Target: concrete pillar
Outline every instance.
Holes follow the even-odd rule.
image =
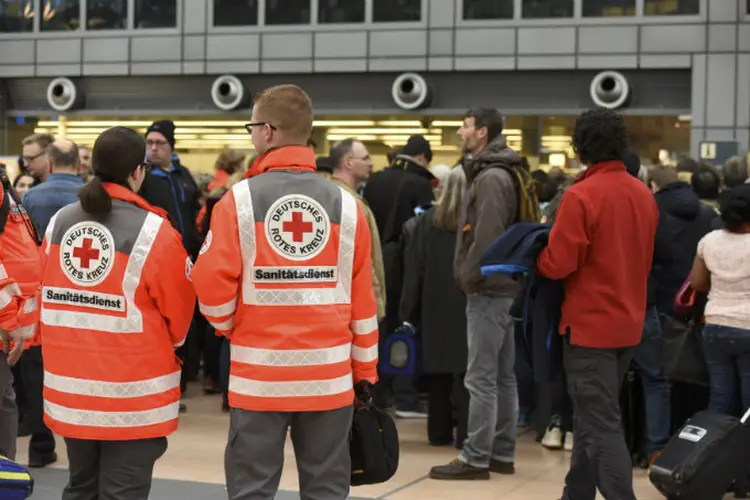
[[[745,0],[706,1],[708,12],[708,21],[706,27],[706,52],[693,54],[692,81],[692,93],[691,156],[699,157],[700,141],[739,141],[740,154],[746,154],[750,148],[750,42],[740,36],[742,25],[738,13],[745,13]]]

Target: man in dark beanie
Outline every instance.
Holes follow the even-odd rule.
[[[146,134],[147,156],[151,166],[138,193],[151,204],[167,211],[171,221],[182,236],[183,245],[194,262],[197,258],[201,243],[196,224],[197,216],[200,209],[200,190],[190,171],[173,158],[175,143],[175,126],[172,121],[160,120],[148,127]],[[198,347],[196,343],[199,337],[206,329],[206,321],[199,315],[196,303],[196,315],[185,345],[176,351],[185,363],[183,367],[182,388],[184,393],[189,375],[198,371]],[[182,404],[180,410],[185,411]]]
[[[401,325],[398,317],[402,283],[401,258],[402,252],[400,240],[403,225],[414,216],[416,209],[429,206],[434,200],[434,190],[437,186],[437,178],[428,171],[427,167],[432,159],[432,151],[429,143],[422,135],[415,135],[410,138],[388,167],[371,175],[363,191],[363,196],[375,216],[383,250],[386,288],[386,315],[381,324],[380,338],[384,339]],[[426,418],[426,414],[420,410],[418,394],[411,376],[394,377],[392,385],[394,389],[396,402],[396,416],[407,418]],[[380,390],[391,382],[387,379],[377,385],[375,401],[379,406],[386,406],[386,391]]]

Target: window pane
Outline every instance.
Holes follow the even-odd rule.
[[[87,5],[87,30],[104,30],[125,29],[127,26],[127,0],[88,0]]]
[[[33,30],[34,4],[33,0],[0,0],[0,33],[29,32]]]
[[[555,18],[572,17],[574,14],[574,0],[523,0],[523,4],[522,18]]]
[[[136,0],[135,13],[134,28],[172,28],[177,27],[176,0]]]
[[[698,15],[700,12],[700,0],[644,0],[644,15]]]
[[[214,0],[214,26],[254,26],[258,24],[258,0]]]
[[[41,2],[42,10],[42,14],[40,22],[40,29],[43,31],[76,31],[80,29],[80,9],[79,0],[44,0]]]
[[[363,23],[365,20],[365,0],[319,0],[318,22],[322,24],[327,23]]]
[[[373,0],[373,22],[398,22],[421,21],[421,12],[422,0]]]
[[[583,17],[603,17],[626,16],[635,16],[635,0],[583,0],[582,9]]]
[[[514,0],[464,0],[463,5],[463,19],[468,20],[491,19],[512,19],[514,14],[513,9]]]
[[[310,24],[310,0],[266,0],[266,25],[287,25]]]

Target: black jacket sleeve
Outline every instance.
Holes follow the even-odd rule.
[[[419,328],[421,321],[421,310],[422,284],[424,279],[425,243],[424,229],[429,223],[428,217],[422,215],[412,219],[405,224],[402,234],[402,248],[403,276],[399,314],[400,323],[406,321]]]

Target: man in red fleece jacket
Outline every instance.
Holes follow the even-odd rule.
[[[619,406],[620,387],[634,350],[641,340],[647,296],[647,283],[653,257],[655,236],[659,212],[653,196],[646,186],[627,171],[623,159],[627,150],[628,136],[624,121],[612,110],[598,109],[583,113],[577,120],[572,139],[574,148],[583,164],[589,166],[563,195],[547,247],[540,255],[537,262],[538,271],[547,278],[564,280],[565,296],[559,330],[564,336],[564,365],[569,391],[574,407],[574,448],[562,500],[594,500],[597,488],[608,499],[635,500],[632,484],[632,465],[623,434]]]

